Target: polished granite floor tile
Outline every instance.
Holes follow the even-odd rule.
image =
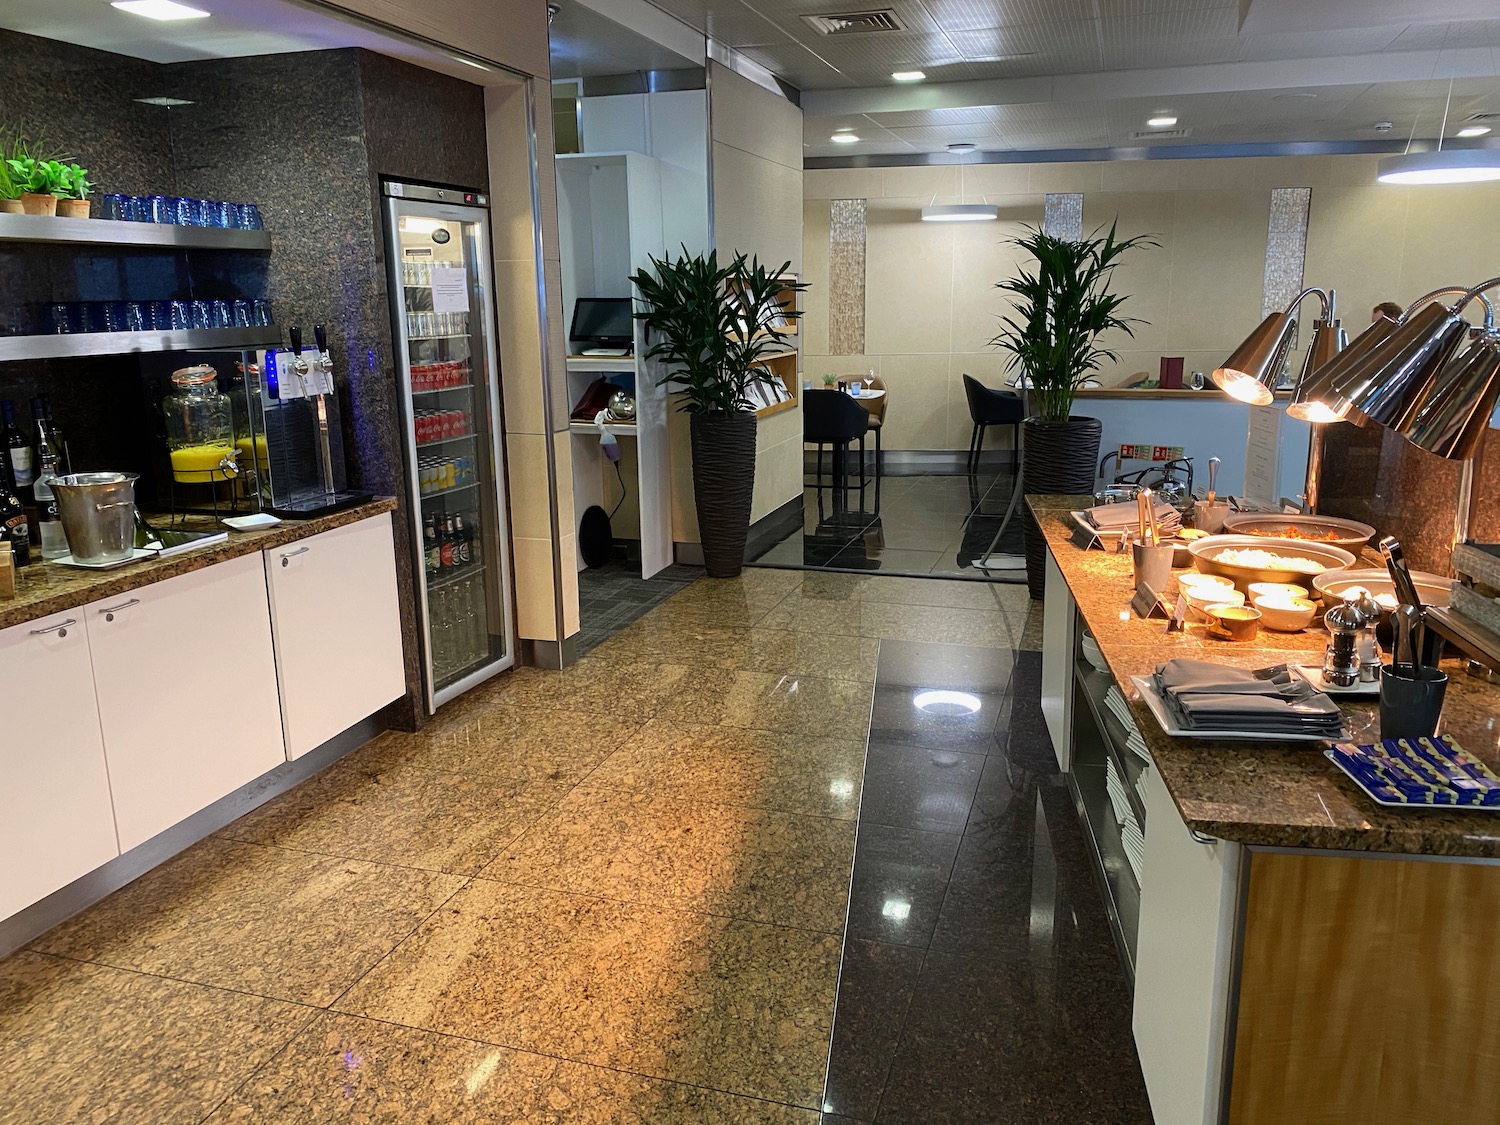
[[[336,1005],[343,1012],[582,1062],[815,1109],[822,1091],[840,952],[838,936],[476,879],[388,956]]]
[[[996,837],[1014,832],[1017,820],[1023,821],[1035,816],[1039,787],[1051,787],[1063,791],[1064,781],[1050,755],[1050,742],[1046,749],[1048,756],[1035,766],[1024,764],[1011,756],[1007,736],[1007,752],[992,752],[987,758],[974,796],[964,834],[985,837]]]
[[[823,1097],[823,1111],[873,1122],[924,957],[921,950],[861,940],[849,940],[845,946],[827,1080]]]
[[[806,632],[824,635],[840,635],[854,637],[861,636],[860,602],[857,598],[837,599],[806,592],[797,592],[788,596],[760,622],[760,628]]]
[[[588,785],[693,800],[853,820],[859,812],[861,777],[866,748],[860,740],[839,741],[788,733],[651,720],[589,776]]]
[[[482,705],[502,704],[537,708],[554,707],[643,721],[657,711],[691,675],[691,669],[679,663],[613,660],[597,650],[563,671],[520,670],[523,675],[497,677]],[[670,606],[670,601],[642,619],[652,620]]]
[[[860,823],[937,832],[961,833],[969,819],[972,800],[986,761],[985,756],[944,749],[884,745],[872,739],[866,757]]]
[[[1015,612],[1025,612],[1028,599],[1024,588],[996,583],[937,581],[931,579],[875,575],[868,577],[860,588],[860,596],[863,601],[963,609]]]
[[[665,905],[832,933],[843,932],[855,833],[853,821],[597,788],[586,783],[573,791],[479,874],[484,878],[651,905]]]
[[[857,540],[832,557],[827,565],[833,569],[845,568],[855,570],[875,569],[898,575],[926,575],[943,562],[944,556],[941,552],[888,545],[873,547]],[[910,542],[920,542],[920,536],[912,535]]]
[[[928,945],[940,914],[960,841],[957,835],[888,827],[860,822],[849,908],[848,937],[923,948]]]
[[[876,1119],[879,1125],[931,1125],[936,1122],[1024,1122],[1039,1125],[1150,1125],[1151,1118],[1131,1034],[1131,998],[1115,958],[1043,957],[1032,960],[997,960],[929,952],[916,982],[913,997]]]
[[[878,680],[883,688],[936,688],[990,695],[1003,695],[1010,691],[1016,668],[1016,658],[1011,649],[935,642],[882,639],[880,646]]]
[[[543,780],[535,782],[429,769],[404,763],[386,763],[358,751],[226,827],[220,835],[263,844],[462,875],[473,875],[530,826],[561,796],[560,785]]]
[[[809,1111],[427,1031],[343,1015],[319,1014],[294,1041],[229,1099],[205,1125],[330,1125],[355,1121],[365,1125],[410,1125],[421,1122],[461,1125],[697,1125],[762,1121],[779,1125],[812,1125],[816,1116]]]
[[[868,729],[871,685],[859,681],[747,671],[700,668],[659,709],[658,716],[677,721],[701,722],[756,729],[792,731],[807,735],[847,740],[864,738]]]
[[[1009,696],[958,691],[940,686],[940,681],[929,686],[917,687],[878,685],[874,694],[870,724],[870,740],[886,745],[953,750],[968,753],[986,754],[1004,745],[997,740],[1007,727],[1012,704]]]
[[[602,714],[531,705],[494,705],[471,712],[462,720],[413,734],[389,732],[357,752],[364,761],[386,764],[397,763],[503,781],[577,783],[640,729],[646,717]]]
[[[462,877],[215,838],[200,843],[43,936],[31,947],[37,951],[307,1004],[328,1005],[464,884]]]
[[[896,603],[861,600],[859,630],[864,635],[892,639],[1009,648],[1018,640],[1024,628],[1024,616],[1016,610],[980,610],[934,606],[919,606]]]
[[[700,665],[727,670],[763,671],[796,676],[817,676],[873,682],[879,649],[879,638],[758,627],[747,630],[726,629],[704,625],[661,630],[647,620],[619,633],[597,651],[602,655],[631,660],[678,660],[684,650],[691,648]]]
[[[198,1122],[299,1031],[315,1013],[310,1009],[285,1002],[23,951],[0,963],[0,1121],[25,1125],[95,1125],[102,1122]]]

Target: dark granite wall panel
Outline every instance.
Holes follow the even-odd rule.
[[[1399,436],[1375,426],[1363,428],[1345,423],[1331,426],[1326,430],[1324,476],[1319,510],[1327,514],[1360,520],[1400,539],[1409,562],[1417,568],[1440,573],[1448,573],[1461,465],[1423,452]],[[1491,431],[1478,464],[1470,536],[1481,542],[1500,542],[1500,455],[1500,433]]]

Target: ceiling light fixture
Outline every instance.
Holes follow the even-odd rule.
[[[169,0],[112,0],[111,6],[128,13],[159,21],[170,21],[205,18],[211,13]]]
[[[1479,149],[1443,150],[1442,146],[1453,90],[1453,79],[1450,75],[1449,90],[1438,135],[1437,150],[1417,154],[1410,151],[1410,138],[1405,154],[1384,158],[1379,162],[1377,176],[1378,182],[1411,185],[1467,183],[1500,180],[1500,151]]]
[[[1461,128],[1457,131],[1457,136],[1461,138],[1474,138],[1486,135],[1491,132],[1491,127],[1483,125],[1469,125]]]
[[[195,104],[193,101],[165,96],[153,96],[134,99],[138,103],[164,107],[174,107]]]
[[[924,72],[920,70],[895,71],[891,75],[892,80],[903,83],[918,82],[925,80],[926,76]]]
[[[969,142],[958,142],[947,145],[947,151],[954,155],[969,155],[976,151],[978,147],[977,144]]]
[[[1147,119],[1146,124],[1153,128],[1169,128],[1175,126],[1179,120],[1175,115],[1167,114],[1160,114]]]
[[[484,71],[488,72],[491,68],[476,61],[456,55],[452,56],[454,61]]]
[[[935,204],[936,194],[933,202],[921,210],[920,217],[922,222],[977,222],[994,221],[998,219],[998,209],[995,205],[979,204]],[[977,150],[977,144],[960,142],[946,146],[952,155],[965,156]],[[964,198],[964,168],[959,164],[959,200]]]
[[[830,139],[833,143],[846,144],[850,144],[858,142],[860,138],[852,132],[840,132],[832,135]]]

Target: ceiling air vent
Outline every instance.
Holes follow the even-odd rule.
[[[800,17],[822,35],[839,35],[904,31],[906,27],[893,9],[873,11],[804,16]]]
[[[1130,135],[1132,139],[1137,140],[1184,138],[1192,135],[1192,128],[1167,128],[1165,129],[1154,129],[1132,132]]]
[[[1481,112],[1469,116],[1466,120],[1473,122],[1483,122],[1500,120],[1500,112]]]

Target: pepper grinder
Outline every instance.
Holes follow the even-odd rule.
[[[1352,599],[1354,607],[1364,620],[1357,642],[1359,661],[1359,680],[1363,683],[1373,683],[1378,681],[1381,665],[1380,652],[1376,634],[1376,629],[1384,611],[1369,591],[1360,587],[1359,597]]]
[[[1366,622],[1352,599],[1347,599],[1326,614],[1325,625],[1330,635],[1321,672],[1328,685],[1345,688],[1355,685],[1360,679],[1361,662],[1359,650],[1359,638]]]

